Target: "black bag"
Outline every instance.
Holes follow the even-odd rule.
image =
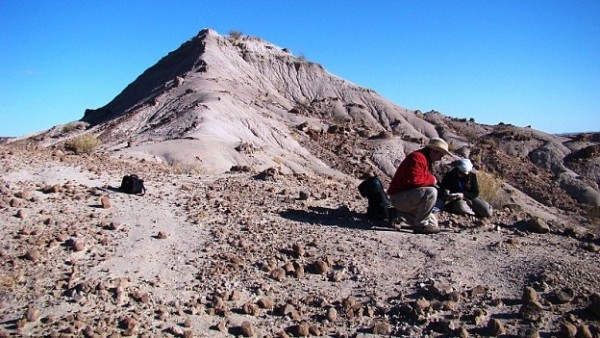
[[[389,211],[390,203],[381,181],[376,175],[363,181],[358,187],[360,195],[368,199],[367,217],[370,219],[381,221],[390,219]]]
[[[145,192],[144,181],[134,174],[129,175],[125,175],[122,179],[121,185],[119,190],[125,193],[132,194],[139,194],[143,195]]]

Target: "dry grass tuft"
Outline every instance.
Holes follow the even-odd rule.
[[[66,142],[65,149],[73,151],[77,154],[90,153],[97,147],[102,143],[97,137],[91,134],[84,134]]]
[[[504,200],[504,199],[501,193],[502,181],[498,178],[492,174],[481,170],[477,171],[477,176],[479,188],[479,196],[496,208],[501,206]]]
[[[189,175],[201,175],[208,174],[207,170],[201,164],[195,163],[171,162],[173,163],[169,163],[170,167],[170,171],[175,174],[182,175],[180,174]]]

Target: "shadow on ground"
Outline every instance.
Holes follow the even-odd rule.
[[[346,206],[341,206],[336,209],[321,207],[309,207],[308,210],[289,209],[279,212],[281,216],[287,219],[299,222],[329,226],[334,226],[357,229],[389,231],[398,231],[397,229],[389,227],[386,222],[382,222],[372,221],[366,218],[365,214],[356,212],[351,210]]]

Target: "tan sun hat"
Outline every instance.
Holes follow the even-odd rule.
[[[448,144],[443,139],[439,138],[432,138],[427,145],[428,148],[436,150],[441,152],[445,154],[448,154]]]

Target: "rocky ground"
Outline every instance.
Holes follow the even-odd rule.
[[[436,235],[415,235],[408,229],[395,229],[363,219],[367,203],[358,193],[355,180],[280,173],[275,169],[258,173],[243,167],[226,174],[209,176],[146,161],[100,155],[71,155],[58,150],[29,150],[1,146],[0,151],[0,267],[0,336],[105,337],[301,336],[331,336],[346,337],[380,335],[416,337],[485,336],[526,337],[600,337],[599,240],[590,230],[565,224],[549,224],[509,206],[497,209],[491,219],[482,221],[443,213],[438,215],[444,231]],[[147,193],[143,196],[122,194],[117,189],[123,174],[136,173],[146,181]]]

